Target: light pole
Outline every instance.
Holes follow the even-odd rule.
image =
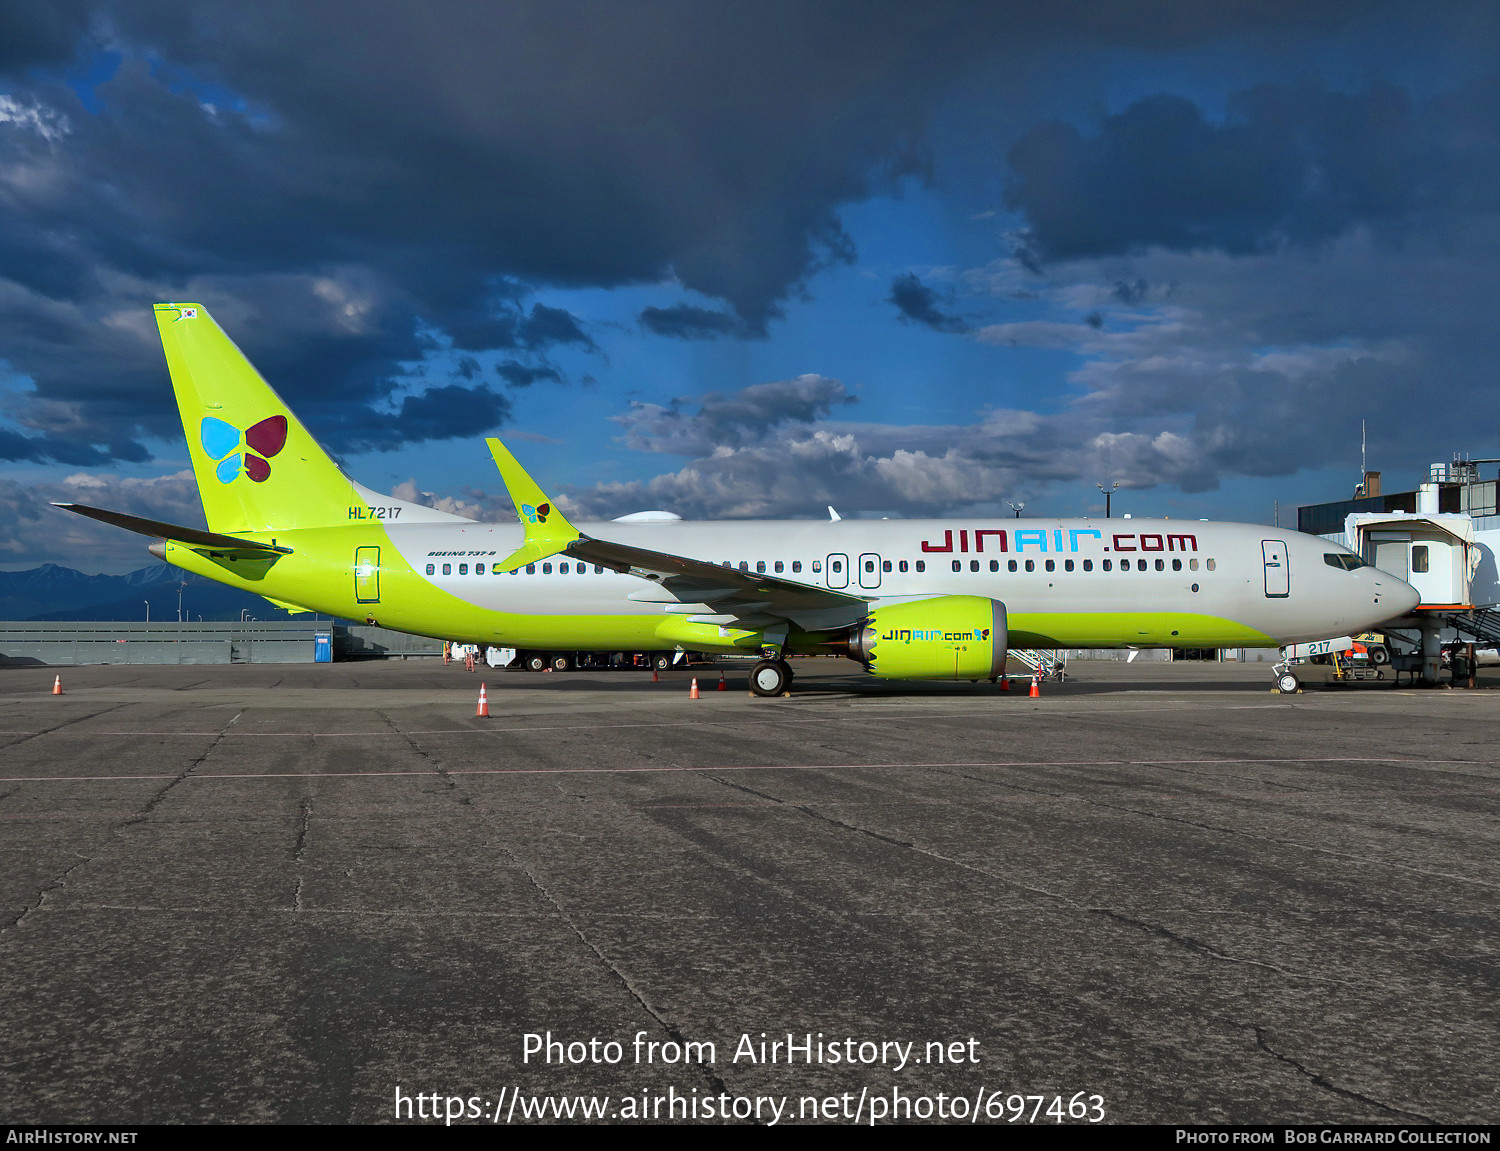
[[[150,607],[149,600],[142,600],[146,608],[146,622],[149,623],[150,621]]]
[[[1113,493],[1120,487],[1119,481],[1113,481],[1111,487],[1106,489],[1102,483],[1097,483],[1096,486],[1104,493],[1106,501],[1106,519],[1111,518],[1111,501]]]
[[[1025,502],[1014,502],[1007,500],[1008,505],[1012,508],[1015,518],[1019,519],[1025,506]]]
[[[185,587],[185,582],[179,582],[179,599],[177,612],[179,625],[184,621],[183,612],[183,594]]]

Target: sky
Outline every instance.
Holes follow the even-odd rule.
[[[1416,485],[1434,460],[1500,456],[1500,5],[1312,0],[968,2],[428,2],[322,0],[0,3],[0,566],[124,572],[150,562],[139,539],[49,507],[68,499],[195,526],[203,522],[150,308],[159,299],[201,302],[351,475],[371,488],[482,518],[513,515],[482,441],[498,433],[573,519],[590,520],[661,508],[691,518],[901,517],[1101,514],[1111,484],[1115,513],[1294,523],[1296,505],[1349,497],[1361,474],[1361,428],[1388,491]]]

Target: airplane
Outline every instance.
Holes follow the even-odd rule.
[[[603,523],[572,524],[497,438],[486,442],[517,512],[516,522],[484,523],[375,492],[346,476],[199,303],[158,303],[155,311],[208,531],[72,503],[58,507],[158,539],[148,550],[182,569],[252,592],[292,611],[314,611],[428,637],[524,649],[673,651],[760,654],[749,681],[757,696],[780,696],[792,688],[788,653],[842,653],[881,679],[992,680],[1003,677],[1008,649],[1016,648],[1271,647],[1366,631],[1415,607],[1418,591],[1336,544],[1292,531],[1245,524],[1139,519],[989,519],[855,520],[830,520],[689,522],[667,512],[646,512]]]

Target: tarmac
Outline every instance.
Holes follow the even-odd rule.
[[[948,1121],[1164,1123],[1493,1123],[1500,1115],[1493,1075],[1500,1056],[1499,677],[1483,668],[1479,690],[1419,690],[1372,682],[1276,696],[1268,665],[1075,663],[1070,682],[1040,689],[872,682],[843,661],[801,660],[791,698],[750,697],[743,664],[685,672],[470,673],[429,660],[338,664],[0,669],[0,1078],[6,1123],[535,1123],[593,1107],[604,1120],[833,1122]],[[490,719],[474,717],[479,681],[487,682]]]

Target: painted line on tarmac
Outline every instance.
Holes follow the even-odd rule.
[[[1075,761],[1000,761],[853,763],[737,765],[710,764],[679,766],[522,768],[320,772],[218,773],[189,776],[184,782],[220,780],[307,779],[503,775],[679,773],[709,771],[817,771],[893,769],[1101,767],[1262,764],[1384,764],[1494,766],[1500,761],[1421,758],[1361,757],[1224,758]],[[28,776],[0,777],[0,783],[21,782],[81,782],[177,779],[176,773],[122,775]]]

